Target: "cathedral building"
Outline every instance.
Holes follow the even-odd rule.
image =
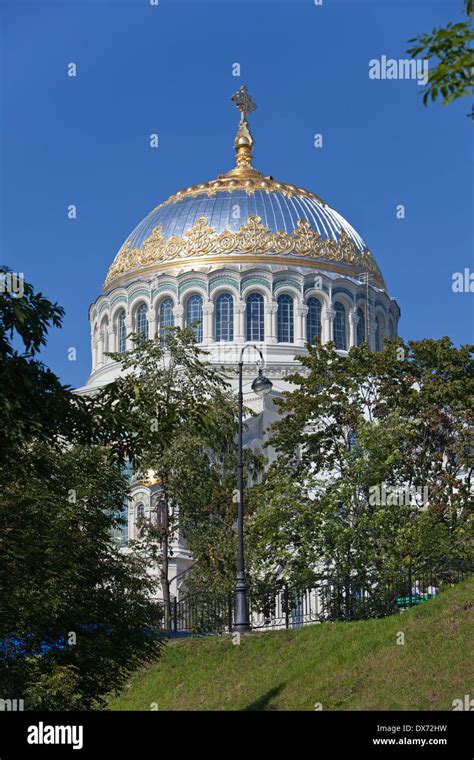
[[[255,107],[244,85],[232,98],[241,115],[234,143],[236,166],[212,179],[176,192],[153,209],[130,233],[110,266],[101,293],[90,308],[92,370],[87,385],[78,392],[87,394],[115,379],[122,366],[107,356],[108,352],[124,353],[131,345],[131,333],[159,336],[170,326],[195,325],[196,339],[207,351],[209,360],[225,368],[235,389],[237,385],[236,369],[242,347],[247,343],[257,345],[265,359],[265,374],[273,383],[273,392],[263,399],[254,395],[251,388],[258,353],[246,352],[244,372],[244,404],[258,413],[248,423],[244,444],[273,455],[265,447],[265,430],[276,417],[272,400],[290,388],[286,379],[299,365],[295,358],[306,351],[306,343],[333,341],[337,350],[343,354],[352,346],[367,342],[372,350],[381,350],[385,338],[396,336],[400,310],[395,300],[389,295],[381,272],[368,246],[355,229],[336,211],[313,192],[263,174],[252,166],[254,141],[247,119]],[[152,500],[160,490],[158,482],[132,482],[128,519],[128,537],[137,538],[136,519],[150,513]],[[182,537],[177,537],[173,551],[171,592],[175,595],[192,560]]]

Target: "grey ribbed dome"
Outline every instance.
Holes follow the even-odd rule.
[[[140,247],[158,225],[164,237],[168,239],[174,236],[181,237],[194,226],[199,218],[206,217],[211,228],[217,233],[227,230],[236,231],[253,215],[258,215],[265,226],[273,233],[280,231],[292,234],[300,219],[307,221],[314,230],[320,234],[322,238],[338,240],[343,230],[361,252],[369,250],[363,239],[349,223],[336,211],[309,193],[301,194],[296,193],[290,196],[278,191],[256,190],[250,195],[243,189],[217,191],[211,198],[205,193],[198,195],[185,195],[182,199],[161,204],[142,220],[127,239],[131,248]]]

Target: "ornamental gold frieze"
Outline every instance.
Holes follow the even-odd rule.
[[[251,169],[247,171],[243,170],[239,171],[235,170],[226,174],[220,175],[217,179],[181,190],[172,195],[157,208],[176,203],[186,198],[202,195],[213,197],[219,192],[242,190],[249,196],[253,196],[257,191],[276,192],[289,198],[294,196],[312,198],[324,206],[327,205],[315,193],[298,187],[277,181],[272,176],[266,176],[255,170]]]
[[[109,271],[105,285],[125,272],[155,263],[233,253],[254,254],[291,255],[337,262],[373,273],[382,284],[383,278],[371,254],[367,251],[360,251],[344,230],[338,240],[324,238],[305,220],[299,219],[292,235],[280,230],[273,233],[263,224],[259,216],[251,215],[245,223],[235,232],[227,230],[217,233],[209,225],[208,219],[203,216],[181,237],[174,236],[168,239],[164,237],[161,226],[156,227],[140,248],[131,246],[128,240],[119,252]]]

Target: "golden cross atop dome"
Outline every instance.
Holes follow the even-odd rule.
[[[240,88],[231,98],[234,103],[241,114],[239,126],[234,142],[234,146],[236,150],[236,167],[226,174],[227,176],[240,175],[244,173],[248,175],[260,175],[252,166],[252,148],[254,141],[248,125],[247,116],[257,108],[249,94],[246,86],[242,85]]]
[[[246,85],[242,85],[238,91],[231,97],[231,99],[241,113],[241,120],[247,120],[247,117],[252,111],[256,110],[256,106],[248,92]]]

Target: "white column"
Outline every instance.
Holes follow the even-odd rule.
[[[359,321],[359,317],[357,314],[356,309],[351,309],[348,314],[349,326],[349,348],[357,345],[357,325]]]
[[[278,306],[276,300],[271,300],[266,304],[265,317],[266,324],[265,331],[265,339],[267,343],[277,343],[276,317],[277,311]]]
[[[154,339],[156,335],[156,314],[155,310],[150,308],[147,313],[148,327],[148,335],[149,339]]]
[[[125,321],[126,332],[127,336],[126,341],[126,350],[132,350],[134,345],[130,334],[133,328],[132,317],[130,314],[126,316]]]
[[[234,327],[235,331],[234,338],[235,342],[240,343],[245,343],[245,316],[246,304],[244,300],[240,300],[235,302],[234,309]]]
[[[97,365],[97,343],[98,343],[97,339],[96,339],[92,337],[91,340],[91,344],[92,364],[92,368],[93,372],[96,369]]]
[[[299,304],[295,306],[295,344],[300,346],[304,346],[306,342],[306,317],[309,310],[308,306],[304,304]]]
[[[213,318],[214,308],[214,303],[211,301],[206,301],[203,305],[203,344],[211,344],[214,340]]]
[[[103,366],[104,362],[104,334],[100,330],[99,335],[97,342],[97,367]]]
[[[173,310],[174,323],[176,327],[183,328],[184,326],[184,308],[181,304],[173,307],[172,312]]]
[[[335,310],[327,306],[324,306],[322,314],[322,343],[325,343],[333,341],[333,324],[335,316]]]
[[[109,352],[112,353],[116,352],[117,349],[116,344],[116,332],[113,324],[109,324]]]

